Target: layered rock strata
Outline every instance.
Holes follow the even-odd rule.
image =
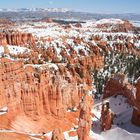
[[[67,120],[66,115],[68,110],[72,110],[78,107],[84,93],[91,89],[91,81],[87,78],[86,71],[82,78],[80,76],[75,70],[75,69],[71,67],[67,68],[60,64],[58,65],[52,64],[48,64],[40,66],[25,65],[21,62],[11,62],[2,60],[5,61],[1,63],[0,73],[1,77],[0,83],[1,83],[0,97],[1,101],[0,104],[0,108],[7,106],[8,108],[8,112],[5,117],[9,120],[6,127],[19,131],[28,132],[40,132],[54,129],[53,123],[60,122],[54,125],[60,125],[59,123],[63,124],[64,122],[68,122],[62,129],[63,131],[71,127],[72,123]],[[49,121],[51,122],[46,128],[46,126]],[[39,124],[41,125],[37,128],[34,128]]]
[[[79,121],[77,133],[78,133],[78,140],[89,140],[89,136],[91,128],[91,123],[92,125],[91,118],[91,111],[93,103],[92,97],[87,95],[86,94],[83,98],[81,103],[80,104],[80,110]]]

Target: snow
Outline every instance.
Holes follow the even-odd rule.
[[[102,19],[96,22],[96,24],[108,24],[106,23],[113,24],[123,24],[125,22],[120,19],[116,19],[112,18],[110,19]]]
[[[92,90],[89,90],[88,93],[89,96],[92,95]]]
[[[79,53],[80,52],[78,51],[83,50],[86,56],[88,53],[85,49],[87,47],[80,45],[76,46],[74,46],[74,51],[75,49],[78,55]]]
[[[118,97],[112,97],[105,101],[108,101],[110,104],[111,109],[115,114],[119,114],[127,110],[127,109],[131,109],[132,111],[132,109],[129,104],[128,105],[127,99],[120,95],[116,96]]]
[[[74,136],[76,137],[71,137],[67,140],[78,140],[78,136]]]
[[[50,68],[55,68],[53,69],[58,70],[58,66],[57,65],[53,63],[48,63],[48,62],[45,64],[40,64],[42,65],[36,64],[32,65],[34,64],[28,64],[24,65],[24,68],[28,66],[33,66],[31,67],[43,69],[47,67]]]
[[[16,131],[12,130],[0,129],[0,133],[4,133],[2,132],[6,133],[4,132],[8,133],[12,133]]]
[[[94,105],[94,109],[92,111],[95,115],[96,113],[96,116],[100,118],[101,112],[102,103],[109,102],[111,111],[117,115],[118,117],[119,115],[125,113],[123,114],[129,113],[129,114],[131,118],[133,109],[128,103],[126,98],[120,95],[116,96],[118,97],[114,96],[106,99],[101,102],[98,103]],[[122,117],[119,117],[119,119],[122,119]],[[126,120],[125,118],[124,121]]]
[[[133,125],[130,120],[131,120],[132,115],[132,111],[133,111],[132,107],[127,103],[126,98],[120,95],[116,96],[118,97],[113,97],[115,96],[106,99],[102,101],[100,100],[97,104],[96,102],[92,111],[96,116],[98,118],[92,118],[92,120],[94,123],[93,132],[92,130],[90,134],[92,138],[95,138],[99,140],[112,140],[113,137],[113,140],[125,140],[123,139],[132,140],[139,140],[140,138],[140,128]],[[101,132],[100,125],[100,121],[99,123],[98,117],[99,119],[101,115],[101,111],[102,103],[104,102],[108,102],[110,103],[110,107],[111,111],[113,111],[117,116],[117,117],[114,121],[114,125],[111,130],[105,131],[106,132]],[[123,124],[120,123],[123,122]]]
[[[138,40],[138,41],[134,43],[135,47],[138,47],[136,48],[140,49],[140,40]]]
[[[105,102],[109,102],[110,104],[110,108],[118,117],[118,119],[116,119],[113,126],[112,125],[112,129],[104,132],[101,132],[99,118],[100,120],[101,112],[102,103],[101,99],[97,104],[96,101],[92,111],[96,116],[97,117],[92,118],[93,123],[94,121],[93,130],[90,131],[90,137],[94,139],[101,140],[112,140],[113,137],[113,140],[125,140],[123,139],[132,140],[139,140],[140,138],[140,128],[133,125],[130,120],[132,115],[132,107],[126,102],[126,98],[120,95],[116,96],[118,97],[110,97],[102,101]],[[78,140],[78,137],[68,137],[67,132],[65,133],[64,134],[66,139],[69,140]],[[122,125],[118,125],[117,127],[116,123],[123,121],[124,124]]]
[[[136,134],[130,133],[123,129],[118,127],[116,127],[112,128],[112,129],[105,132],[99,133],[101,134],[96,134],[92,132],[91,135],[91,137],[96,138],[98,140],[113,140],[111,139],[116,140],[126,140],[124,139],[131,140],[139,140],[140,138],[140,134]]]
[[[16,46],[10,45],[6,46],[8,47],[10,54],[16,54],[16,55],[21,53],[21,54],[25,53],[29,53],[30,51],[28,48],[24,47]]]
[[[75,30],[70,30],[69,35],[70,37],[74,37],[72,36],[77,37],[79,35],[79,34],[80,33]]]
[[[49,68],[55,68],[53,69],[58,70],[59,69],[57,65],[52,63],[53,64],[48,63]]]
[[[40,38],[43,37],[48,37],[59,38],[57,37],[62,36],[66,35],[66,33],[63,29],[62,27],[57,26],[57,24],[53,23],[49,23],[45,24],[47,23],[43,24],[45,23],[39,23],[41,24],[37,25],[37,22],[33,27],[31,26],[27,27],[29,26],[24,26],[27,28],[22,27],[22,29],[18,29],[23,31],[29,33],[31,33],[36,36]],[[36,26],[40,26],[41,27],[40,28],[36,27]],[[41,28],[42,25],[43,27],[43,25],[46,26]]]
[[[8,107],[6,106],[0,109],[0,115],[2,115],[6,113],[7,113]]]
[[[0,46],[0,54],[1,56],[4,52],[4,47]]]
[[[88,56],[90,51],[88,43],[92,43],[95,46],[97,46],[98,42],[90,39],[92,38],[90,37],[98,35],[103,41],[107,41],[109,48],[110,46],[112,50],[114,49],[113,44],[114,43],[118,42],[119,43],[124,43],[124,38],[123,40],[119,39],[115,39],[116,37],[121,36],[125,37],[125,39],[128,37],[135,37],[136,35],[132,33],[116,32],[118,33],[107,32],[103,32],[95,26],[98,24],[105,23],[117,24],[115,23],[121,23],[125,22],[119,19],[103,19],[96,22],[97,21],[88,21],[85,23],[80,23],[82,24],[82,28],[77,28],[71,24],[71,28],[64,29],[63,26],[60,25],[56,23],[37,22],[33,22],[25,23],[20,27],[17,29],[26,32],[31,33],[36,37],[39,39],[38,44],[39,44],[38,47],[42,47],[42,46],[46,49],[49,47],[54,47],[57,53],[57,57],[61,60],[62,60],[62,56],[60,53],[63,47],[65,49],[68,55],[70,55],[70,49],[65,45],[67,44],[71,45],[78,54],[78,56],[82,56],[79,53],[80,48],[85,54],[87,56]],[[74,37],[83,39],[79,45],[78,43],[78,45],[73,42],[74,41]],[[137,41],[133,43],[135,43],[135,47],[140,48],[140,44],[139,41]],[[111,35],[112,36],[112,40],[110,42],[106,37]],[[41,39],[47,40],[51,40],[52,41],[47,41],[45,42]],[[115,71],[117,71],[117,67],[113,69],[115,69]],[[101,50],[103,49],[99,48],[101,52],[103,51]],[[110,73],[105,73],[108,74]],[[57,45],[58,43],[58,47]]]
[[[132,24],[136,27],[140,27],[140,21],[131,21]]]

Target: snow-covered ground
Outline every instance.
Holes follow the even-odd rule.
[[[58,66],[56,64],[52,63],[45,62],[47,63],[45,64],[40,64],[42,65],[36,64],[27,64],[23,67],[25,68],[27,66],[31,66],[35,68],[40,68],[41,69],[45,68],[45,70],[47,65],[49,68],[55,68],[53,69],[58,70]]]
[[[9,45],[7,46],[10,53],[11,54],[19,54],[19,53],[23,54],[24,53],[25,54],[31,51],[25,47],[17,46]]]
[[[114,119],[114,124],[111,130],[105,131],[106,132],[101,132],[100,125],[100,123],[98,119],[97,118],[93,118],[94,125],[93,127],[93,131],[91,131],[91,137],[95,138],[99,140],[125,140],[123,139],[132,140],[140,140],[140,128],[135,126],[131,123],[132,112],[133,110],[131,106],[127,103],[127,99],[124,97],[119,95],[116,97],[111,97],[103,101],[104,102],[109,102],[110,104],[110,108],[117,116],[118,117]],[[95,106],[92,111],[99,119],[101,115],[101,112],[102,102],[99,102],[95,104]]]
[[[103,19],[96,22],[96,24],[104,24],[108,23],[113,24],[123,24],[124,22],[124,21],[120,19],[116,19],[112,18],[113,19]]]
[[[97,139],[98,140],[140,140],[140,134],[129,133],[129,132],[123,129],[118,127],[115,127],[110,130],[105,132],[103,132],[100,134],[93,134],[93,137]]]
[[[30,50],[28,48],[24,47],[11,45],[7,45],[7,47],[9,51],[10,54],[16,54],[14,55],[21,54],[25,54],[30,52]],[[0,57],[3,53],[4,55],[4,47],[2,46],[0,46]]]

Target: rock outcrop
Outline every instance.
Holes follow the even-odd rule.
[[[60,121],[66,118],[66,114],[68,109],[72,110],[73,108],[77,108],[84,93],[84,90],[91,90],[91,81],[88,80],[85,73],[82,78],[79,75],[72,67],[67,68],[60,64],[61,65],[50,64],[38,67],[30,65],[23,66],[25,65],[21,62],[9,62],[5,61],[1,63],[0,74],[1,79],[0,80],[1,90],[0,97],[1,101],[0,104],[0,108],[5,107],[3,106],[8,106],[8,112],[6,115],[7,119],[9,120],[8,127],[21,131],[29,132],[36,132],[45,131],[44,128],[50,130],[54,129],[53,121]],[[72,123],[68,125],[64,124],[63,132],[66,128],[71,128]],[[35,123],[37,126],[38,122],[41,125],[37,128],[33,127]],[[45,125],[52,121],[52,125],[47,126]],[[86,84],[83,85],[84,80]],[[65,119],[64,122],[68,122]],[[25,126],[22,124],[26,124]]]
[[[129,104],[133,106],[133,110],[132,121],[135,125],[140,126],[140,119],[139,121],[140,115],[140,105],[139,98],[140,100],[139,96],[140,90],[139,91],[140,83],[138,79],[135,85],[131,85],[128,81],[127,77],[123,74],[116,74],[114,75],[107,81],[104,91],[104,99],[110,97],[114,95],[122,95],[127,98]]]
[[[108,32],[112,31],[110,32],[126,32],[126,33],[130,31],[134,31],[134,32],[138,29],[132,25],[134,24],[132,24],[128,21],[125,20],[125,21],[117,19],[108,19],[104,20],[104,19],[100,21],[97,21],[97,28],[99,28],[103,31]]]
[[[101,118],[101,127],[102,131],[108,130],[111,129],[113,123],[114,115],[112,111],[110,109],[108,101],[107,103],[106,103],[102,105]]]
[[[58,128],[57,127],[54,131],[53,129],[52,136],[51,140],[64,140],[64,137],[62,133],[62,130]]]
[[[80,104],[80,112],[79,121],[77,133],[78,133],[78,140],[89,140],[89,135],[91,127],[91,112],[93,101],[91,97],[87,95],[85,95],[82,100]]]
[[[35,40],[33,36],[31,35],[33,34],[28,33],[24,33],[13,31],[5,31],[2,33],[0,33],[0,45],[3,46],[9,45],[24,46],[34,46],[35,44]]]

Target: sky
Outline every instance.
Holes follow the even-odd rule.
[[[140,15],[140,0],[0,0],[0,8],[67,8],[71,10],[78,11],[83,11],[95,13],[139,13]]]

